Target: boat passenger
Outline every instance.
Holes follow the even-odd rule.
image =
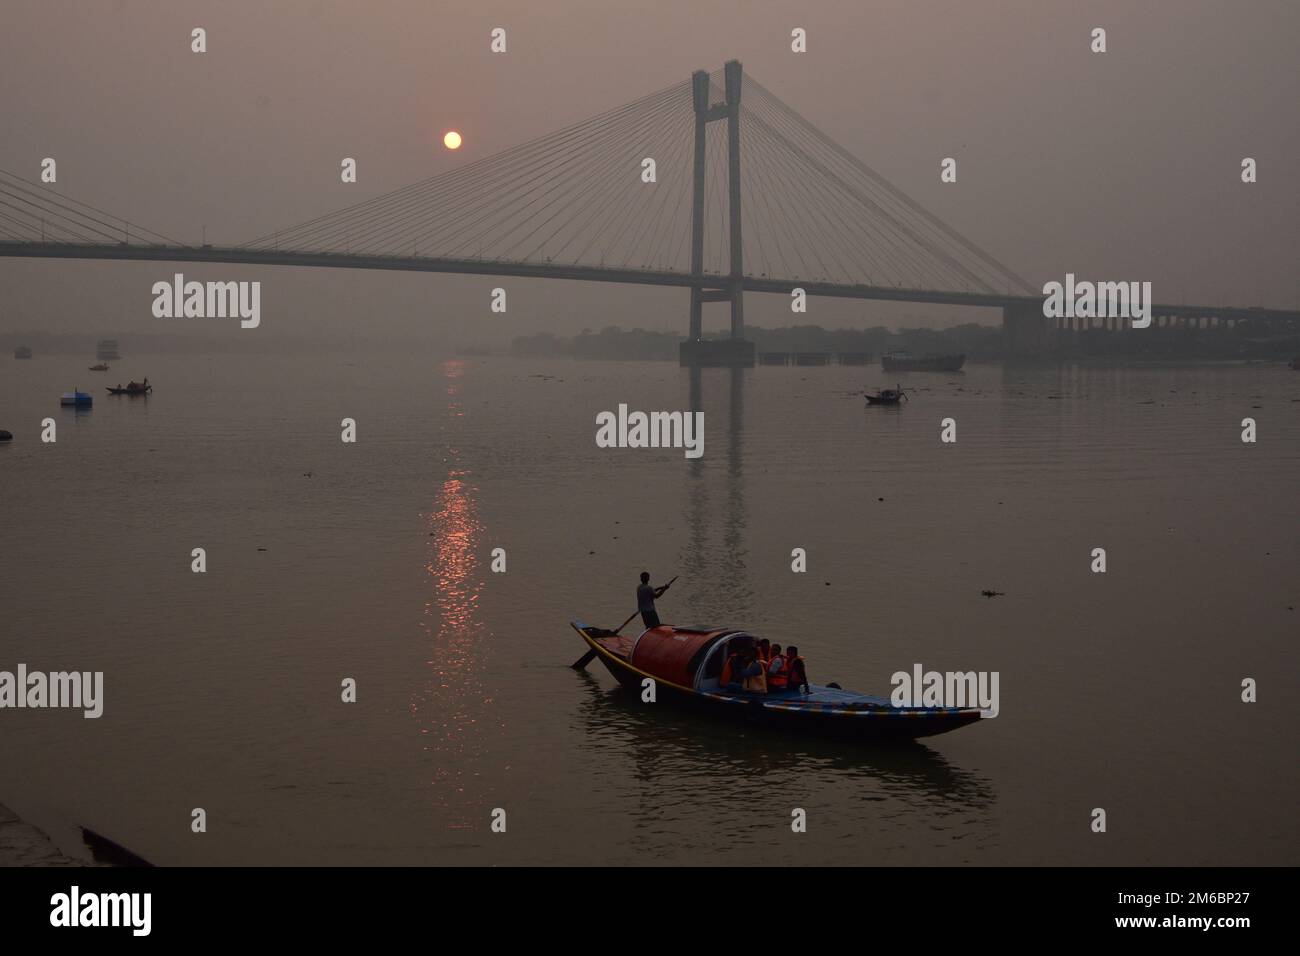
[[[740,690],[740,673],[744,665],[744,656],[739,646],[733,644],[724,664],[720,676],[720,686],[727,689]]]
[[[756,650],[752,649],[746,654],[744,667],[741,671],[743,691],[763,694],[767,693],[766,669],[764,664],[759,658]]]
[[[781,691],[785,690],[788,684],[787,660],[780,645],[774,642],[771,646],[771,655],[767,667],[767,684],[770,692]]]
[[[799,655],[798,648],[792,645],[788,649],[786,657],[787,663],[787,686],[791,689],[806,694],[810,693],[804,660]]]
[[[769,639],[763,638],[758,641],[758,658],[765,664],[770,660],[771,646]]]

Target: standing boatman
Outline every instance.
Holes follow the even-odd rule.
[[[668,588],[671,583],[655,588],[649,585],[650,573],[643,571],[640,576],[640,584],[637,589],[638,610],[647,629],[661,626],[655,607],[655,599],[663,594]]]

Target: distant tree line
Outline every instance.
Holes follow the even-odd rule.
[[[1173,328],[1116,333],[1099,330],[1057,336],[1054,347],[1041,357],[1058,359],[1095,358],[1104,360],[1143,357],[1158,359],[1278,359],[1300,354],[1300,339],[1294,332],[1273,332],[1245,321],[1236,327],[1203,329]],[[907,350],[917,354],[965,353],[971,361],[1002,359],[1003,341],[1001,327],[970,323],[942,329],[908,328],[895,331],[882,327],[828,330],[814,324],[770,329],[748,325],[744,335],[754,343],[758,352],[868,353],[876,357],[890,351]],[[514,338],[510,350],[513,355],[573,358],[676,361],[682,334],[609,326],[597,332],[587,329],[570,338],[544,333]],[[719,338],[727,333],[721,332],[706,337]]]
[[[944,329],[906,329],[895,331],[883,327],[829,330],[815,325],[809,325],[767,329],[757,326],[746,326],[745,334],[760,352],[816,352],[880,354],[887,351],[905,349],[920,353],[964,352],[973,358],[1000,356],[1001,329],[972,323]],[[682,334],[607,326],[598,332],[585,328],[578,336],[565,337],[546,332],[516,337],[511,344],[511,354],[521,356],[565,357],[608,359],[677,360]],[[725,332],[706,337],[724,337]]]

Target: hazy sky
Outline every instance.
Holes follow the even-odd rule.
[[[1037,286],[1068,271],[1092,278],[1150,280],[1157,300],[1295,307],[1300,303],[1300,69],[1300,5],[1292,0],[1066,2],[1062,0],[844,0],[715,2],[711,0],[474,2],[282,0],[5,0],[0,47],[0,167],[36,179],[43,156],[58,159],[58,190],[181,240],[237,243],[482,157],[739,57],[747,71],[857,156]],[[686,291],[511,280],[511,312],[493,316],[486,309],[489,278],[182,266],[188,277],[263,279],[264,328],[340,328],[361,320],[378,334],[422,333],[456,342],[503,339],[542,327],[566,332],[609,324],[685,330]],[[162,264],[0,261],[0,329],[162,331],[149,314],[149,285],[175,271]],[[816,301],[807,320],[829,325],[869,324],[903,314],[945,315],[930,307]],[[767,326],[791,320],[785,300],[749,295],[747,317]],[[454,155],[439,145],[443,129],[461,129],[466,145]],[[339,183],[341,157],[359,159],[359,184]],[[939,160],[958,158],[959,184],[940,184]],[[1089,52],[1089,32],[1098,25],[1108,30],[1108,53]],[[489,30],[508,30],[508,53],[489,52]],[[1259,183],[1239,181],[1244,156],[1258,160]],[[190,30],[207,29],[208,53],[190,53]],[[808,30],[808,53],[789,51],[794,26]],[[721,329],[726,315],[719,306],[705,321]]]

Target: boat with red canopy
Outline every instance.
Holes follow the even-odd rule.
[[[720,683],[724,663],[731,652],[756,645],[757,637],[742,630],[702,626],[659,626],[632,637],[574,621],[571,625],[589,647],[589,656],[597,657],[621,685],[640,692],[647,677],[655,682],[656,700],[694,707],[721,716],[770,726],[834,736],[866,739],[926,737],[947,732],[977,721],[982,715],[978,708],[934,707],[895,707],[888,698],[842,690],[838,685],[810,685],[807,693],[789,688],[761,693],[732,690]]]

